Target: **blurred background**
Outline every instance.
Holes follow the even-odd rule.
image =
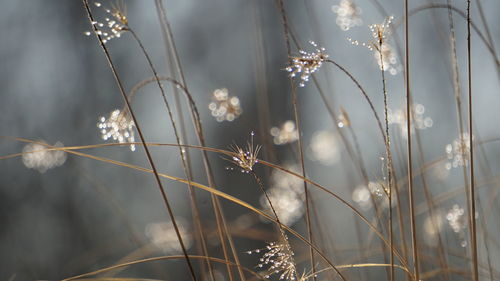
[[[161,255],[177,255],[181,253],[153,175],[75,155],[54,151],[3,159],[0,163],[0,280],[58,280],[126,261]],[[286,69],[288,61],[281,16],[277,1],[249,0],[169,1],[162,1],[170,24],[186,83],[198,107],[208,147],[227,149],[233,142],[243,147],[255,131],[254,143],[264,145],[259,157],[300,173],[298,134],[294,120],[290,80]],[[92,29],[81,1],[45,1],[2,1],[0,11],[0,79],[1,135],[43,141],[50,145],[71,146],[112,143],[101,138],[100,117],[109,122],[111,112],[125,105],[96,37],[84,34]],[[411,86],[416,123],[411,139],[420,141],[414,171],[431,162],[423,177],[415,178],[418,236],[423,254],[431,257],[421,265],[424,272],[439,267],[434,258],[438,239],[446,249],[449,267],[467,269],[470,255],[463,173],[467,163],[460,158],[459,125],[455,95],[453,54],[450,43],[450,24],[444,0],[410,1],[410,9],[415,10],[410,19]],[[324,97],[311,80],[297,90],[306,175],[350,202],[370,219],[375,217],[370,193],[385,213],[387,206],[383,191],[385,146],[369,105],[349,77],[329,63],[324,63],[314,76]],[[333,60],[346,68],[362,84],[381,119],[384,113],[381,73],[376,55],[366,47],[353,45],[348,38],[368,43],[373,40],[368,24],[381,23],[392,14],[394,30],[388,36],[386,73],[394,163],[402,192],[406,192],[406,169],[405,94],[402,52],[404,44],[403,1],[387,0],[285,0],[289,26],[300,47],[292,43],[292,55],[299,56],[299,49],[315,52],[311,39]],[[477,152],[477,175],[480,221],[479,248],[482,274],[499,267],[498,221],[494,218],[499,211],[495,191],[500,152],[498,123],[500,102],[498,65],[494,58],[500,30],[496,16],[500,10],[500,2],[481,0],[482,15],[475,0],[472,7],[472,20],[482,35],[472,33],[474,140],[485,142]],[[313,224],[320,246],[336,264],[359,262],[385,262],[376,237],[346,206],[316,188],[310,187],[315,210]],[[239,205],[220,199],[242,264],[257,271],[258,256],[243,253],[278,239],[271,224]],[[168,57],[154,0],[125,1],[129,25],[141,39],[160,75],[181,78],[171,71],[172,60]],[[302,181],[257,164],[256,173],[262,178],[284,223],[306,236]],[[172,127],[157,85],[152,82],[138,90],[131,103],[147,142],[176,143]],[[137,43],[128,32],[106,43],[126,91],[153,75]],[[264,210],[268,207],[254,179],[217,154],[209,153],[217,188]],[[186,184],[163,180],[190,253],[199,254]],[[451,1],[459,12],[453,11],[453,19],[464,129],[467,118],[467,59],[465,1]],[[109,275],[167,280],[190,280],[184,259],[144,263]],[[197,190],[196,195],[210,255],[222,258],[210,194]],[[80,152],[150,168],[143,150],[139,145],[133,153],[127,145],[85,149]],[[151,147],[155,163],[162,173],[185,178],[177,147]],[[198,145],[185,98],[180,98],[183,107],[176,107],[171,83],[163,82],[178,125],[183,117],[189,144]],[[36,150],[38,146],[4,137],[0,143],[1,156]],[[346,270],[346,276],[352,280],[386,277],[386,269]],[[189,150],[195,182],[207,184],[199,150]],[[291,237],[300,270],[310,271],[306,244]],[[362,156],[369,185],[347,151],[345,141]],[[423,187],[423,179],[435,203],[435,223],[430,223]],[[111,1],[102,0],[100,8],[90,2],[96,17],[104,24]],[[217,280],[229,280],[225,266],[217,263]],[[198,276],[206,276],[206,268],[194,261]],[[401,195],[403,214],[407,216],[407,195]],[[456,273],[451,280],[468,280],[469,276]],[[409,224],[404,220],[403,228],[409,236]],[[129,133],[135,132],[135,142],[140,140],[133,126]]]

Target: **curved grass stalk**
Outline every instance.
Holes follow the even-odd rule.
[[[186,153],[179,145],[179,153],[184,173],[188,181],[188,188],[193,218],[196,227],[195,228],[198,235],[196,235],[200,240],[203,255],[208,255],[207,244],[203,232],[203,228],[200,219],[200,212],[196,202],[195,192],[190,183],[193,177]],[[126,27],[127,29],[139,46],[148,63],[150,69],[154,75],[154,80],[157,84],[160,90],[174,133],[177,144],[181,145],[182,143],[180,134],[172,112],[170,104],[167,99],[166,94],[157,72],[149,55],[140,39],[133,29],[127,24]],[[207,263],[211,276],[213,276],[213,270],[211,265],[207,260]],[[229,274],[230,278],[230,281],[232,281],[232,274]],[[225,256],[227,260],[227,253],[224,251]],[[225,244],[222,244],[224,250],[225,250]]]
[[[113,144],[104,144],[84,146],[74,147],[50,147],[46,150],[61,150],[76,149],[95,148],[113,146],[130,145],[125,143],[126,144],[111,143]],[[480,142],[475,143],[476,146],[485,144],[495,142],[500,140],[500,138],[493,138]],[[447,197],[443,197],[442,199],[437,198],[433,203],[437,203],[441,200],[443,200],[450,196],[454,196],[463,192],[463,188],[454,193],[450,193]],[[420,172],[424,172],[445,158],[442,158],[435,161],[433,161]],[[22,153],[17,153],[17,154],[0,157],[0,159],[6,159],[22,155]],[[206,148],[205,149],[215,152],[222,153],[229,153],[229,152],[222,150]],[[32,143],[33,141],[25,139],[16,139],[19,141],[29,142]],[[167,144],[147,144],[150,145],[169,145]],[[287,172],[286,169],[282,168],[283,172]],[[171,144],[168,146],[176,146],[175,144]],[[1,137],[6,138],[12,139],[14,138],[8,137]],[[477,185],[480,187],[482,185]],[[422,211],[424,209],[420,208]],[[204,148],[199,148],[202,149]]]
[[[198,109],[192,96],[184,85],[171,77],[157,76],[145,79],[136,84],[130,91],[128,95],[131,100],[141,88],[155,81],[166,81],[172,83],[175,88],[179,88],[185,95],[189,103],[198,139],[201,145],[204,145],[204,138]],[[217,198],[212,196],[212,202],[214,209],[218,230],[219,237],[223,250],[224,255],[229,261],[223,235],[224,230],[228,236],[229,243],[234,257],[237,264],[239,264],[239,259],[226,224],[224,215],[223,215],[220,204]],[[205,151],[202,151],[202,155],[204,162],[205,169],[210,185],[213,186],[214,181],[210,166]],[[238,269],[241,279],[245,280],[243,273]],[[208,263],[210,273],[213,278],[213,270],[211,270],[211,265]],[[232,279],[231,270],[228,266],[228,272]],[[201,244],[205,244],[203,240]]]
[[[158,261],[168,260],[172,260],[184,258],[184,256],[175,255],[177,256],[165,256],[149,258],[137,260],[129,262],[123,263],[108,267],[76,276],[71,277],[61,280],[64,281],[79,280],[85,277],[103,273],[109,271],[133,265],[151,262]],[[260,280],[265,280],[264,278],[254,271],[226,260],[213,257],[205,256],[193,255],[189,255],[189,258],[194,259],[207,259],[211,261],[224,264],[228,264],[231,266],[236,266],[247,272],[252,274]],[[122,278],[119,279],[122,280]]]
[[[98,148],[112,146],[126,146],[131,144],[129,143],[109,143],[107,144],[89,145],[85,146],[65,147],[53,147],[45,144],[48,148],[45,150],[61,150],[65,151],[72,150],[83,149]],[[438,198],[435,198],[433,203],[437,203],[452,197],[450,196],[455,196],[464,192],[464,189],[458,189],[454,192],[448,193],[442,196],[438,196]],[[419,173],[422,173],[431,168],[446,158],[442,157],[438,159],[431,162],[421,169],[420,169]],[[193,146],[188,146],[184,146],[199,149],[203,149],[209,151],[231,155],[231,153],[227,151],[218,149],[208,148],[204,148]],[[300,175],[296,174],[281,167],[277,166],[262,161],[259,163],[272,167],[277,168],[283,171],[292,175],[300,178]],[[496,137],[479,142],[480,141],[475,142],[474,145],[477,146],[495,142],[500,141],[500,137]],[[24,153],[18,153],[14,154],[0,157],[0,160],[2,160],[20,156]],[[31,143],[39,143],[30,140],[18,138],[6,137],[1,138],[14,139],[19,141]],[[149,143],[148,146],[178,146],[175,144],[169,144]],[[417,213],[422,213],[424,210],[423,206],[417,208]],[[484,185],[486,186],[489,182],[480,183],[477,185],[480,189]],[[122,166],[128,166],[128,164],[122,163],[121,167]],[[147,169],[142,169],[148,172],[152,172]],[[312,185],[316,186],[315,182],[311,182]],[[136,143],[137,145],[141,145],[141,143]],[[33,153],[37,151],[35,151],[27,153]],[[495,182],[499,179],[494,179]],[[97,159],[103,161],[105,160]]]
[[[138,44],[148,62],[150,68],[154,75],[154,79],[150,82],[156,81],[161,92],[171,123],[173,127],[176,140],[179,145],[181,144],[181,139],[177,129],[169,103],[167,100],[166,95],[160,80],[161,80],[144,46],[132,28],[127,24],[126,27]],[[199,117],[199,113],[192,97],[185,86],[172,78],[166,77],[165,80],[174,83],[176,88],[181,88],[188,98],[195,126],[199,139],[203,139],[200,137],[201,131],[201,123]],[[223,220],[223,224],[225,225],[223,216],[221,214],[219,204],[213,202],[216,212],[215,216],[220,230],[219,233],[224,254],[227,260],[228,258],[227,251],[223,239],[221,226],[221,216]],[[193,215],[198,229],[202,229],[200,220],[199,219],[199,211],[195,201],[196,201],[194,191],[190,186],[189,192],[193,210]],[[187,160],[189,160],[183,150],[179,146],[179,151],[184,171],[189,181],[191,181],[192,177],[190,167]],[[200,239],[203,252],[206,256],[207,253],[206,242],[202,233],[200,235]],[[130,94],[132,98],[138,89],[143,86],[143,83],[139,83],[138,87],[133,88]],[[213,277],[213,271],[209,262],[207,261],[211,276]],[[230,267],[228,265],[228,269],[230,280],[232,281],[232,276]],[[231,241],[230,242],[234,255],[234,250]],[[207,164],[208,160],[204,158],[204,162]]]
[[[410,273],[407,268],[404,267],[399,265],[384,264],[378,263],[356,263],[358,264],[353,264],[337,265],[338,270],[339,269],[349,269],[356,268],[377,267],[393,267],[402,270],[407,273]],[[330,268],[326,268],[318,271],[314,273],[307,276],[306,275],[306,279],[309,278],[314,275],[319,274],[326,271],[331,270]]]
[[[119,264],[83,274],[76,276],[70,277],[62,280],[62,281],[81,280],[155,280],[153,279],[147,279],[125,278],[102,278],[82,279],[86,277],[99,274],[120,268],[127,267],[134,265],[158,261],[173,260],[183,258],[182,256],[162,256],[160,257],[156,257],[137,260]],[[251,274],[260,280],[267,280],[257,273],[252,270],[234,263],[225,261],[225,260],[213,257],[190,255],[190,258],[195,259],[208,259],[215,262],[223,264],[229,264],[230,266],[239,267],[243,270]],[[357,264],[352,264],[338,265],[337,268],[340,269],[366,268],[369,267],[387,267],[391,266],[390,264],[368,263],[359,263]],[[305,280],[312,277],[316,274],[319,274],[332,269],[331,268],[327,268],[318,271],[312,274],[305,276]],[[407,269],[401,266],[396,265],[395,267],[404,271],[407,272]]]
[[[76,147],[56,147],[30,140],[21,138],[13,138],[21,142],[38,143],[47,147],[51,150],[58,150],[99,161],[133,169],[144,172],[152,173],[152,170],[143,167],[101,157],[79,152],[73,150],[93,147],[129,145],[131,143],[114,143],[88,146],[84,147],[80,146]],[[327,193],[338,200],[352,211],[385,243],[389,247],[389,243],[384,237],[369,221],[366,217],[362,214],[350,203],[325,187],[307,178],[303,177],[298,174],[277,165],[259,159],[259,163],[271,168],[279,170],[301,179]],[[277,222],[274,218],[266,213],[235,197],[213,188],[192,181],[193,186],[209,192],[217,196],[221,197],[248,209],[262,216],[271,221]],[[281,224],[283,228],[313,248],[322,258],[326,262],[333,267],[333,263],[315,246],[308,240],[292,229],[285,225]],[[225,150],[188,145],[183,145],[184,147],[201,149],[213,152],[221,153],[232,157],[237,154]],[[187,180],[162,173],[158,173],[159,176],[176,182],[187,183]],[[408,268],[407,264],[398,251],[394,248],[394,254],[398,258],[402,265]],[[178,146],[175,144],[157,144],[155,145],[174,146]],[[10,155],[5,157],[0,157],[0,159],[12,158],[14,156]],[[22,155],[22,152],[15,155],[18,156]],[[147,144],[151,146],[156,144]],[[141,143],[136,143],[140,145]]]
[[[360,91],[362,95],[365,99],[369,105],[371,111],[374,116],[384,142],[387,142],[387,134],[384,130],[382,123],[382,122],[376,111],[373,103],[367,93],[356,78],[346,69],[342,66],[336,62],[330,59],[328,59],[324,61],[331,63],[348,76],[354,83]]]
[[[338,68],[348,76],[355,84],[361,92],[363,96],[368,103],[370,107],[371,111],[375,118],[379,129],[385,144],[388,157],[388,166],[387,171],[389,172],[395,169],[392,164],[392,157],[390,151],[390,142],[388,138],[389,136],[388,126],[386,123],[386,128],[385,133],[383,128],[382,123],[374,107],[373,103],[364,89],[354,76],[342,66],[331,59],[327,59],[326,62],[330,62]],[[385,114],[387,117],[387,106],[385,106]],[[376,205],[372,196],[372,202],[375,207]],[[402,232],[403,241],[405,241],[404,237],[404,233]],[[386,96],[384,93],[384,100],[386,103]],[[390,182],[393,180],[389,179],[389,186],[391,186]],[[392,214],[392,208],[390,208],[390,214]],[[384,80],[384,90],[385,88],[385,78]],[[389,194],[391,199],[393,195]],[[396,186],[396,194],[397,192],[397,184]],[[388,178],[391,178],[390,174]],[[390,187],[389,190],[393,190]],[[399,201],[399,195],[398,197],[398,203]],[[376,214],[378,211],[376,208]],[[383,72],[382,70],[382,75],[384,75]],[[389,205],[392,206],[391,202]],[[361,153],[359,150],[359,154]],[[400,220],[402,219],[400,216]]]

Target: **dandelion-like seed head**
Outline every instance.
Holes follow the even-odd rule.
[[[411,133],[414,133],[415,129],[422,130],[429,128],[433,126],[433,122],[432,118],[424,115],[425,111],[424,105],[418,103],[414,103],[412,107],[413,114],[410,126]],[[388,109],[388,123],[396,125],[400,127],[401,135],[403,138],[407,138],[408,134],[407,125],[407,118],[406,109],[400,109],[394,110]]]
[[[109,114],[108,118],[100,117],[97,126],[100,130],[101,135],[102,139],[106,141],[111,138],[119,143],[123,143],[128,142],[133,143],[135,140],[134,129],[135,125],[134,121],[130,118],[126,112],[116,109]],[[131,151],[135,151],[135,144],[131,144],[130,147]]]
[[[260,262],[257,266],[260,268],[266,268],[267,274],[263,277],[268,278],[273,274],[279,275],[279,280],[287,280],[291,281],[296,280],[297,273],[294,258],[293,259],[294,254],[285,234],[282,242],[274,242],[268,243],[265,249],[259,249],[246,252],[249,254],[264,252],[264,253],[260,259]]]
[[[457,233],[458,233],[464,229],[466,225],[466,220],[464,215],[465,213],[464,209],[459,206],[458,204],[454,204],[452,208],[453,209],[450,209],[446,216],[446,218],[450,226],[456,234]]]
[[[332,6],[332,11],[337,14],[336,23],[342,30],[346,31],[353,27],[362,25],[362,20],[360,16],[361,14],[361,9],[357,6],[353,0],[341,0],[339,4]]]
[[[470,147],[469,134],[464,132],[461,136],[454,140],[451,144],[447,144],[445,148],[448,160],[445,167],[449,170],[453,167],[454,168],[465,166],[467,166],[469,162],[470,152]]]
[[[239,98],[235,96],[230,96],[226,87],[221,89],[217,89],[213,92],[212,97],[212,101],[208,106],[211,111],[212,116],[215,117],[218,122],[227,121],[231,122],[241,115],[243,111],[242,110]]]
[[[376,196],[381,197],[385,194],[388,195],[389,190],[384,186],[383,182],[370,181],[368,184],[368,190],[373,194]]]
[[[291,65],[285,68],[289,72],[289,76],[293,78],[299,75],[301,80],[299,83],[299,87],[304,87],[306,82],[308,81],[311,74],[315,72],[320,68],[322,64],[329,56],[325,53],[325,48],[319,47],[315,42],[311,41],[309,43],[317,49],[313,52],[307,52],[303,50],[299,51],[300,56],[294,57],[291,58]]]
[[[332,165],[336,163],[340,160],[340,153],[339,144],[336,135],[332,131],[326,130],[322,130],[314,133],[311,139],[310,143],[308,147],[308,156],[314,161],[318,161],[324,165]]]
[[[46,143],[46,142],[42,140],[37,143],[30,143],[26,145],[23,149],[23,153],[22,160],[24,165],[28,168],[35,169],[42,173],[46,172],[49,169],[60,166],[66,161],[67,156],[64,151],[56,150],[51,150],[51,146]],[[61,147],[64,145],[60,142],[57,142],[53,147]]]
[[[103,9],[108,16],[105,17],[105,22],[95,21],[91,23],[95,28],[95,33],[102,36],[102,42],[105,44],[111,40],[115,38],[120,38],[122,33],[128,30],[128,19],[126,15],[126,7],[123,1],[118,1],[118,0],[114,3],[112,3],[111,8],[107,8],[103,6],[100,2],[94,2],[95,6]],[[87,31],[83,34],[90,36],[93,32]]]
[[[287,188],[279,186],[274,186],[267,190],[268,195],[269,199],[273,204],[274,210],[279,218],[281,223],[285,225],[291,225],[301,218],[304,213],[304,206],[303,202],[300,196],[301,194],[300,192],[296,192],[293,188]],[[263,208],[270,212],[273,211],[272,210],[267,197],[263,194],[260,198],[260,203]],[[267,219],[266,222],[270,222]]]
[[[367,43],[358,41],[351,38],[346,38],[350,43],[357,46],[360,45],[365,47],[372,51],[375,59],[378,64],[380,69],[384,71],[389,71],[390,74],[395,75],[399,72],[401,67],[398,62],[396,54],[393,47],[388,43],[386,39],[391,33],[391,25],[394,17],[390,16],[385,19],[383,23],[379,24],[368,25],[373,39]]]
[[[112,3],[112,7],[111,10],[107,11],[109,13],[124,26],[127,26],[128,24],[128,20],[127,16],[126,7],[123,1],[124,0],[120,1],[116,1],[115,3]]]
[[[273,137],[274,144],[278,145],[282,145],[294,142],[298,140],[298,131],[296,127],[294,122],[290,120],[288,120],[279,127],[275,127],[271,128],[270,132]]]
[[[295,176],[277,169],[272,171],[270,179],[270,184],[273,188],[277,188],[291,191],[299,195],[303,195],[304,190],[303,187],[303,181],[299,178]],[[284,166],[285,169],[294,173],[299,174],[301,170],[299,166],[295,164],[286,163]]]
[[[269,182],[270,188],[266,191],[269,198],[269,201],[264,194],[260,197],[260,204],[263,208],[271,213],[273,211],[269,203],[271,201],[275,211],[280,220],[281,223],[289,226],[294,224],[301,218],[305,211],[303,199],[304,191],[303,186],[303,182],[301,179],[283,171],[277,169],[272,171]],[[299,174],[300,172],[300,167],[295,164],[284,164],[284,169]],[[272,221],[261,219],[265,223],[269,223]]]
[[[399,66],[398,63],[397,56],[393,48],[390,44],[384,42],[382,45],[373,52],[374,57],[376,61],[379,66],[380,70],[389,71],[389,73],[393,75],[397,74],[399,70],[398,71]]]
[[[367,185],[363,184],[356,187],[352,193],[352,199],[356,204],[360,206],[360,208],[366,211],[373,207],[373,200],[377,199],[378,200],[382,200],[389,196],[390,189],[388,189],[383,181],[369,181]]]
[[[438,242],[438,238],[439,234],[442,230],[445,222],[443,218],[444,218],[444,215],[442,210],[438,209],[433,212],[433,214],[425,218],[423,225],[423,229],[424,237],[425,241],[431,245],[437,246]]]
[[[372,207],[372,203],[370,200],[371,196],[371,192],[366,186],[362,185],[360,185],[355,188],[352,194],[352,200],[356,203],[362,208],[360,209],[366,210],[370,209]]]
[[[378,46],[382,45],[385,40],[387,35],[390,35],[391,30],[390,25],[391,25],[394,18],[393,16],[390,16],[385,18],[384,22],[380,24],[375,24],[369,25],[369,28],[372,34],[372,38],[376,40],[376,44],[370,44],[375,48],[377,48],[377,44],[380,45]]]
[[[150,223],[146,226],[145,230],[145,234],[150,241],[153,245],[167,254],[180,253],[182,249],[180,244],[174,227],[171,221],[169,222],[162,222]],[[192,246],[193,239],[188,226],[183,219],[177,218],[176,219],[177,226],[183,241],[185,247],[188,249]]]
[[[261,148],[261,145],[254,146],[253,139],[254,134],[252,131],[251,136],[251,141],[246,143],[248,144],[245,150],[237,145],[233,145],[229,148],[233,153],[230,159],[226,159],[229,161],[240,167],[242,172],[247,173],[253,171],[253,167],[258,161],[258,154]]]

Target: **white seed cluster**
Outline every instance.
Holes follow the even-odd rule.
[[[284,242],[272,242],[267,245],[265,249],[259,249],[246,252],[249,254],[256,253],[265,252],[261,258],[258,267],[261,268],[267,267],[266,269],[268,274],[263,277],[268,278],[273,274],[279,275],[279,280],[287,280],[292,281],[296,279],[296,270],[295,263],[293,257],[294,254],[285,236]]]
[[[337,14],[336,23],[342,30],[346,31],[353,27],[357,26],[361,26],[363,22],[360,16],[361,14],[361,9],[355,4],[353,0],[341,0],[339,4],[332,6],[332,11]]]
[[[370,181],[368,184],[368,190],[373,194],[379,197],[382,197],[384,193],[389,191],[387,189],[386,191],[384,185],[380,182]]]
[[[286,225],[292,225],[300,219],[304,213],[303,201],[298,193],[285,188],[271,187],[267,192],[270,200],[280,220],[280,222]],[[260,198],[260,203],[262,207],[268,211],[272,211],[266,197],[263,194]]]
[[[456,204],[454,204],[451,210],[447,213],[446,218],[448,222],[448,223],[455,233],[459,233],[463,230],[465,229],[467,221],[465,215],[464,217],[465,212],[463,208]]]
[[[37,170],[41,173],[45,172],[49,169],[60,166],[66,161],[67,156],[64,151],[54,150],[50,150],[50,148],[45,141],[41,140],[40,143],[30,143],[25,146],[22,151],[23,153],[22,160],[24,165],[28,168]],[[63,147],[63,144],[61,142],[57,142],[53,147]]]
[[[362,185],[356,187],[352,194],[352,200],[356,203],[362,208],[360,209],[366,210],[370,209],[372,206],[372,204],[370,200],[371,194],[369,190],[366,186]]]
[[[433,122],[432,118],[424,116],[425,108],[422,104],[417,103],[412,106],[413,115],[411,120],[410,129],[413,134],[415,129],[423,130],[429,128],[433,126]],[[390,109],[388,109],[388,124],[394,124],[400,127],[402,137],[407,138],[408,134],[407,129],[407,120],[406,109],[400,109],[393,111]]]
[[[147,225],[145,231],[146,236],[150,240],[152,244],[158,248],[166,254],[171,254],[180,253],[182,250],[181,246],[174,228],[172,222],[159,222],[157,223],[151,223]],[[189,230],[186,226],[186,223],[180,219],[176,219],[176,222],[185,247],[188,249],[192,246],[192,237]]]
[[[325,48],[319,47],[315,42],[311,41],[309,43],[316,48],[314,52],[307,52],[303,50],[299,51],[300,56],[291,58],[292,65],[285,68],[289,72],[289,76],[293,78],[299,75],[301,80],[299,83],[299,87],[304,87],[306,82],[308,82],[310,75],[318,70],[321,66],[324,61],[329,56],[325,52]]]
[[[303,182],[301,179],[277,169],[272,171],[270,179],[270,187],[267,191],[270,200],[279,218],[281,223],[290,226],[292,225],[300,219],[304,213],[304,193]],[[264,209],[271,213],[272,211],[265,195],[262,195],[259,202],[263,209]],[[300,169],[297,165],[285,164],[284,167],[286,170],[294,172],[298,174],[300,173]],[[269,223],[271,221],[262,219],[263,222]]]
[[[290,120],[288,120],[281,125],[281,127],[272,127],[270,131],[271,135],[273,136],[273,140],[274,144],[278,145],[282,145],[294,142],[298,140],[298,131],[296,127],[294,122]]]
[[[388,43],[386,39],[391,32],[391,26],[393,19],[393,15],[385,19],[383,23],[379,24],[368,25],[372,35],[372,40],[367,43],[358,41],[351,38],[346,38],[350,43],[357,46],[361,45],[367,48],[371,51],[373,51],[373,55],[380,69],[384,71],[389,71],[390,74],[395,75],[401,71],[401,66],[398,62],[396,54],[393,47]]]
[[[212,101],[208,106],[211,111],[211,115],[216,118],[217,122],[227,121],[231,122],[241,115],[243,111],[242,110],[239,98],[234,96],[230,96],[226,87],[221,89],[217,89],[213,92],[212,97]]]
[[[380,70],[388,71],[392,75],[396,75],[400,70],[400,66],[397,59],[397,56],[393,48],[390,44],[384,42],[378,50],[373,53],[374,57],[376,61],[379,66]]]
[[[445,225],[443,224],[445,223],[443,211],[440,209],[438,209],[433,212],[433,214],[426,217],[423,224],[423,234],[424,240],[432,246],[437,246],[439,242],[439,236]]]
[[[464,166],[468,166],[470,151],[469,133],[463,133],[462,136],[456,139],[450,144],[446,144],[445,150],[447,155],[448,161],[445,165],[446,169],[450,170],[451,168],[455,168]]]
[[[388,34],[389,36],[391,32],[390,25],[391,25],[394,18],[393,16],[388,16],[390,17],[385,18],[383,23],[379,24],[375,24],[369,25],[369,28],[372,33],[373,40],[374,39],[378,41],[376,42],[384,41],[386,38]]]
[[[304,191],[303,182],[300,178],[285,172],[278,169],[273,169],[270,179],[270,186],[278,188],[287,189],[301,195]],[[298,165],[286,163],[284,164],[284,168],[289,171],[299,174],[301,170]]]
[[[105,44],[111,40],[115,38],[120,38],[123,32],[127,31],[127,23],[128,21],[125,13],[124,8],[120,7],[117,5],[112,8],[113,9],[104,8],[100,2],[94,2],[96,7],[102,7],[109,16],[105,17],[105,23],[97,21],[93,21],[92,24],[95,28],[95,34],[102,36],[102,42]],[[89,37],[92,33],[91,31],[87,31],[83,33]]]
[[[135,142],[134,129],[135,125],[134,121],[130,119],[126,113],[116,109],[109,114],[108,118],[100,117],[97,126],[100,131],[102,139],[106,141],[111,138],[115,141],[122,143],[128,142],[131,143]],[[130,147],[131,151],[135,151],[135,144],[131,144]]]
[[[332,131],[326,130],[322,130],[314,133],[311,139],[308,149],[308,155],[312,160],[317,161],[326,166],[336,164],[340,159],[340,151],[338,141],[336,135]]]
[[[261,148],[261,145],[254,146],[253,138],[254,136],[254,132],[251,133],[251,141],[247,143],[246,150],[236,145],[231,146],[230,149],[234,154],[230,159],[226,159],[233,163],[241,168],[241,172],[245,173],[249,173],[253,170],[253,166],[258,162],[258,154]]]

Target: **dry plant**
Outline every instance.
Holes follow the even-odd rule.
[[[290,281],[343,280],[500,280],[499,241],[493,233],[498,227],[498,176],[494,145],[500,137],[481,131],[484,111],[473,104],[476,98],[484,100],[484,93],[475,92],[476,67],[473,48],[484,48],[498,74],[500,65],[492,32],[493,24],[486,19],[485,1],[439,2],[400,1],[396,9],[387,1],[334,0],[334,4],[276,0],[273,14],[281,45],[269,45],[281,56],[279,66],[267,61],[263,27],[253,1],[248,11],[254,11],[255,94],[239,93],[227,85],[207,86],[202,94],[181,61],[189,50],[179,50],[170,21],[169,3],[162,0],[153,1],[160,29],[156,44],[164,47],[166,64],[141,36],[133,9],[126,8],[152,4],[120,1],[115,2],[82,0],[82,18],[88,21],[91,30],[82,33],[95,39],[111,73],[123,102],[96,118],[98,131],[87,133],[99,135],[104,142],[71,146],[15,136],[3,136],[1,141],[23,143],[22,152],[1,155],[1,161],[20,157],[26,167],[44,174],[49,170],[70,165],[91,182],[99,196],[127,226],[123,231],[130,234],[135,244],[133,250],[126,253],[111,246],[89,255],[90,265],[79,267],[58,278],[65,280],[180,280],[207,281],[286,280]],[[78,161],[83,159],[114,167],[142,179],[153,177],[160,196],[165,212],[161,221],[151,218],[143,231],[134,230],[137,226],[129,209],[116,201],[108,186],[98,184],[97,176],[84,172]],[[431,98],[425,105],[414,81],[423,81],[418,75],[432,75],[433,69],[417,69],[417,49],[432,42],[417,42],[411,30],[424,19],[417,16],[426,10],[435,22],[446,22],[434,27],[444,37],[442,58],[450,75],[448,90],[453,99],[437,108]],[[130,87],[113,51],[126,41],[139,48],[127,56],[137,56],[142,63],[140,81]],[[155,116],[155,124],[147,123],[137,101],[153,98],[141,93],[151,88],[158,95],[164,116]],[[142,158],[142,164],[113,159],[104,153],[120,146],[120,155]],[[270,93],[271,81],[265,71],[279,71],[279,101]],[[174,141],[151,141],[151,127],[164,129]],[[454,111],[457,125],[439,116],[439,111]],[[380,23],[363,26],[373,18],[367,16],[375,8]],[[321,22],[323,11],[329,11],[329,24]],[[304,14],[296,15],[295,5],[303,5]],[[172,185],[186,189],[182,196],[173,190]],[[224,140],[218,143],[214,134],[217,130]],[[98,255],[114,257],[102,263]],[[312,31],[304,35],[305,21]],[[332,45],[331,52],[317,42]],[[239,139],[245,139],[247,146],[238,146]],[[447,144],[435,148],[443,137]],[[349,45],[366,47],[363,52]],[[167,167],[163,160],[170,150]],[[206,69],[207,76],[218,69]],[[313,99],[315,109],[307,104]],[[257,110],[252,109],[255,97]],[[15,274],[8,280],[17,280]]]

